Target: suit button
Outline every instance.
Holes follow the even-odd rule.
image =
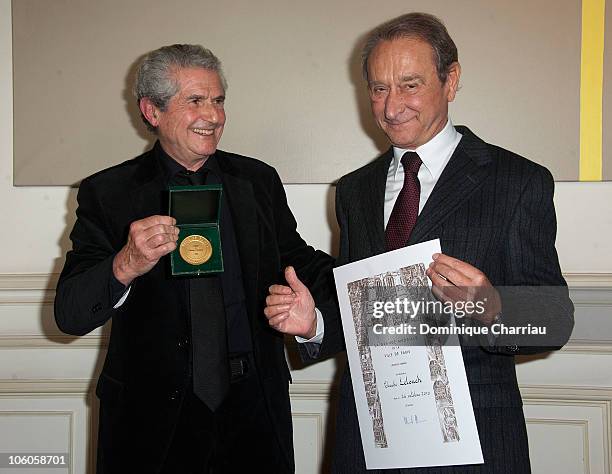
[[[188,337],[184,337],[178,341],[177,346],[180,348],[184,348],[188,346],[190,342]]]
[[[170,392],[169,398],[171,401],[175,401],[179,399],[180,395],[180,391],[177,389],[174,390]]]
[[[519,348],[516,344],[514,344],[506,347],[506,349],[510,352],[514,352],[512,353],[518,352]]]
[[[92,306],[91,311],[91,312],[95,314],[96,313],[102,309],[102,305],[100,303],[96,303],[96,304]]]

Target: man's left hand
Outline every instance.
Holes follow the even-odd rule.
[[[286,267],[285,272],[285,278],[289,286],[281,285],[272,285],[269,289],[269,294],[266,299],[266,305],[264,313],[268,320],[270,326],[280,332],[308,339],[315,337],[317,326],[315,308],[315,303],[309,290],[299,279],[293,267]]]
[[[477,319],[486,325],[490,325],[501,311],[501,300],[499,294],[482,271],[467,263],[447,255],[438,253],[433,255],[433,260],[426,272],[433,285],[432,291],[437,298],[444,302],[450,301],[454,303],[471,301],[475,303],[481,301],[484,305],[484,312],[480,313],[476,311],[469,315],[473,318]]]

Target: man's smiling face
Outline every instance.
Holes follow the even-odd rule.
[[[414,149],[430,141],[446,124],[448,112],[448,103],[454,99],[459,80],[460,68],[459,63],[453,63],[449,69],[447,80],[443,84],[439,79],[434,59],[434,49],[427,43],[417,38],[408,37],[381,42],[373,49],[368,59],[368,85],[373,115],[378,125],[385,133],[393,145],[405,149]]]
[[[178,87],[178,91],[169,101],[165,112],[154,106],[148,119],[157,131],[162,148],[173,158],[188,169],[197,168],[211,155],[215,152],[223,131],[226,118],[224,108],[225,94],[220,77],[217,72],[201,68],[184,68],[176,70],[172,73]]]

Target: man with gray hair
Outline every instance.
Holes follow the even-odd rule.
[[[336,187],[336,213],[341,232],[338,266],[413,244],[440,238],[443,253],[433,255],[427,272],[434,294],[444,302],[487,301],[482,314],[471,315],[478,324],[488,326],[501,321],[531,323],[536,321],[551,331],[552,346],[561,347],[569,338],[573,325],[573,309],[559,265],[555,247],[556,222],[553,201],[553,179],[547,169],[509,151],[484,142],[467,128],[453,125],[448,117],[448,104],[455,99],[461,72],[457,49],[444,24],[431,14],[407,13],[372,30],[363,47],[363,72],[375,121],[387,136],[392,147],[376,160],[341,178]],[[520,347],[501,338],[468,344],[462,338],[462,352],[485,464],[390,470],[380,472],[524,474],[530,472],[529,452],[522,403],[516,379],[514,356],[523,353],[543,352],[554,347]],[[289,286],[272,286],[266,313],[272,328],[310,340],[303,357],[318,359],[343,351],[344,343],[338,309],[333,303],[318,305],[325,328],[320,332],[314,302],[292,269],[285,272]],[[346,369],[341,385],[333,473],[359,474],[366,470],[350,374]],[[533,297],[523,304],[528,312],[516,312],[492,285],[533,288]],[[550,294],[541,287],[559,289]]]
[[[134,90],[143,121],[158,138],[153,148],[142,155],[82,180],[78,195],[77,221],[71,234],[72,245],[58,283],[55,310],[56,323],[66,334],[83,335],[113,319],[106,359],[96,387],[100,403],[97,473],[222,473],[249,472],[253,467],[264,472],[289,473],[294,471],[290,405],[288,393],[289,376],[282,335],[268,327],[263,310],[268,287],[276,281],[285,266],[291,265],[323,295],[330,285],[315,283],[315,275],[324,275],[331,265],[332,258],[307,246],[298,233],[279,177],[274,169],[260,161],[216,149],[226,121],[224,108],[226,85],[220,62],[211,51],[197,45],[173,45],[161,48],[146,55],[139,65]],[[176,219],[167,215],[169,185],[190,186],[204,184],[222,185],[218,218],[224,270],[219,273],[180,279],[170,274],[167,255],[176,249],[179,232]]]

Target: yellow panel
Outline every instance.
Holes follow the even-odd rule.
[[[602,107],[603,85],[603,65],[605,14],[605,0],[583,0],[582,7],[582,39],[581,62],[580,113],[580,181],[601,181],[602,177]]]

